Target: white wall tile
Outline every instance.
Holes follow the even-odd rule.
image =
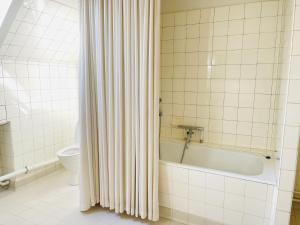
[[[268,185],[259,183],[253,182],[246,182],[246,186],[245,193],[246,197],[249,197],[258,199],[262,200],[266,200],[267,196],[267,186]]]
[[[189,214],[196,215],[200,217],[203,217],[204,219],[205,213],[205,207],[203,203],[193,200],[189,200],[188,205],[189,203],[188,210]],[[200,221],[198,220],[197,220],[198,222]]]
[[[188,171],[189,170],[178,167],[173,167],[173,173],[172,177],[173,181],[178,182],[184,183],[188,183],[189,178],[188,175]]]
[[[226,21],[221,21],[219,22],[215,22],[214,25],[214,29],[213,34],[216,36],[222,36],[227,35],[228,29],[228,22]]]
[[[175,16],[175,26],[186,25],[186,17],[187,17],[185,12],[180,12],[178,13],[177,13],[173,16]]]
[[[204,204],[206,197],[206,192],[205,188],[199,187],[200,186],[189,185],[189,187],[188,198],[192,200],[196,200],[200,202],[203,202]]]
[[[213,206],[207,205],[205,213],[206,220],[216,222],[222,222],[223,220],[224,214],[223,216],[224,212],[224,209],[220,207]]]
[[[230,6],[229,15],[229,20],[239,19],[243,19],[244,17],[244,5],[233,5],[235,6]]]
[[[275,225],[289,225],[290,219],[290,213],[285,212],[277,210],[276,212]]]
[[[262,9],[261,16],[264,17],[272,16],[276,16],[278,12],[278,1],[269,1],[267,2],[262,2]]]
[[[244,22],[244,33],[247,34],[259,33],[259,31],[260,19],[258,18],[251,18],[253,19],[249,19]]]
[[[230,193],[236,194],[239,195],[244,195],[245,191],[246,182],[243,180],[232,178],[227,178],[226,176],[225,181],[225,192]]]
[[[300,55],[300,45],[297,40],[299,40],[300,36],[300,31],[295,31],[294,34],[293,39],[293,43],[294,45],[292,51],[293,55]]]
[[[292,192],[280,191],[278,193],[277,205],[277,209],[280,210],[287,212],[291,212],[292,198],[293,194]]]
[[[249,215],[245,215],[245,217],[243,219],[243,225],[254,225],[252,224],[259,225],[263,225],[263,221],[264,222],[262,218],[260,217]]]
[[[174,15],[172,14],[165,14],[167,15],[162,15],[162,26],[165,27],[170,26],[174,26],[174,20],[175,22],[174,17]]]
[[[171,39],[174,35],[174,39],[185,39],[186,37],[186,26],[176,26],[175,28],[171,27],[169,28],[163,29],[162,34],[162,40],[166,40]]]
[[[160,206],[171,208],[172,206],[171,196],[169,194],[159,193],[159,202]]]
[[[282,157],[282,163],[281,168],[287,170],[293,170],[297,167],[297,163],[298,151],[295,149],[287,149],[287,148],[283,150]]]
[[[224,213],[224,220],[225,224],[238,225],[243,224],[243,214],[232,210],[226,210],[225,208]]]
[[[287,106],[286,123],[289,125],[294,125],[292,124],[299,125],[300,123],[300,117],[298,116],[300,113],[300,104],[294,104],[288,103]]]
[[[300,98],[298,90],[299,89],[300,81],[300,80],[291,80],[289,86],[289,90],[288,101],[292,103],[300,103]]]
[[[255,216],[264,217],[265,212],[266,202],[249,198],[246,198],[245,203],[245,212],[251,214]]]
[[[249,3],[245,5],[245,17],[247,18],[251,18],[260,17],[261,13],[261,3],[259,2],[255,3]]]
[[[277,26],[277,17],[264,17],[261,19],[260,26],[260,31],[263,32],[275,32],[277,27],[276,24]]]
[[[183,198],[187,198],[188,196],[188,185],[187,183],[175,182],[173,184],[173,190],[172,190],[175,196],[181,197]]]
[[[228,20],[229,12],[229,7],[225,6],[223,7],[221,7],[215,8],[214,21],[221,21]]]
[[[290,126],[286,126],[285,128],[284,141],[284,147],[289,148],[296,149],[298,147],[299,139],[299,127]]]
[[[205,202],[208,204],[222,207],[224,203],[224,192],[218,191],[207,189],[206,191]]]
[[[226,193],[225,195],[224,206],[226,209],[229,209],[237,211],[242,212],[244,211],[245,203],[245,198],[242,196],[241,195],[229,194]]]
[[[242,20],[232,20],[228,22],[228,35],[239,35],[243,33],[243,29],[244,23]]]
[[[209,188],[216,190],[223,191],[224,191],[224,177],[222,176],[217,175],[213,174],[207,174],[206,177],[206,187]]]
[[[294,190],[295,176],[295,171],[285,170],[281,169],[280,174],[279,189],[281,190],[288,191],[292,191]]]
[[[188,211],[188,200],[185,198],[177,197],[173,196],[172,199],[172,204],[174,209],[179,211],[186,212]]]

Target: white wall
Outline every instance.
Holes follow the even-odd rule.
[[[36,0],[32,1],[25,1],[18,13],[0,49],[0,119],[10,121],[10,131],[12,139],[12,149],[6,154],[12,156],[15,168],[31,165],[44,160],[52,159],[58,150],[74,142],[75,128],[78,117],[78,63],[79,37],[78,8],[77,1],[41,1]]]
[[[270,155],[276,150],[275,130],[276,124],[274,120],[276,112],[275,100],[277,96],[276,92],[279,78],[277,73],[281,23],[282,5],[280,1],[266,1],[203,9],[164,14],[162,16],[161,83],[162,109],[163,113],[161,135],[165,137],[170,137],[182,139],[185,135],[183,130],[175,127],[180,124],[187,124],[201,126],[205,129],[204,138],[206,143],[231,146]]]
[[[300,92],[299,88],[300,82],[300,19],[300,8],[299,1],[291,0],[285,0],[283,31],[282,38],[280,63],[281,91],[281,96],[282,96],[280,104],[283,108],[282,113],[283,120],[282,127],[282,139],[280,157],[281,157],[279,178],[278,195],[276,218],[275,225],[288,225],[290,219],[293,194],[295,186],[295,178],[297,167],[297,157],[299,150],[300,100]]]

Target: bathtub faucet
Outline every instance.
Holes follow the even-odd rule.
[[[180,163],[182,163],[184,158],[185,153],[188,148],[188,145],[191,141],[192,137],[194,133],[194,131],[199,131],[200,133],[200,143],[203,143],[203,137],[204,129],[205,128],[201,127],[186,125],[179,125],[176,127],[183,129],[187,130],[186,131],[187,137],[186,135],[185,144],[182,153],[180,161]]]
[[[192,137],[194,133],[192,129],[187,129],[187,133],[186,142],[189,143],[191,142]]]
[[[184,129],[187,131],[187,139],[189,139],[189,140],[188,144],[191,140],[192,136],[194,133],[194,131],[199,131],[200,133],[200,143],[203,143],[204,139],[204,127],[197,126],[185,125],[178,125],[177,128]]]
[[[201,135],[200,139],[200,143],[204,142],[203,141],[203,132],[204,128],[203,127],[199,127],[184,125],[178,125],[178,128],[181,128],[186,130],[186,136],[187,134],[185,141],[185,143],[180,160],[180,163],[182,163],[184,158],[185,153],[188,148],[188,144],[190,143],[195,130],[201,132],[200,135]]]
[[[180,160],[180,163],[182,163],[185,153],[188,148],[188,145],[191,141],[193,133],[194,135],[193,129],[189,128],[187,129],[186,127],[187,133],[186,131],[187,137],[186,135],[185,143],[182,153]]]

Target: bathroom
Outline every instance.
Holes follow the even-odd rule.
[[[0,225],[29,224],[43,225],[112,224],[278,225],[300,225],[300,177],[298,160],[300,113],[300,66],[300,2],[296,0],[137,0],[133,1],[81,0],[9,0],[0,2]]]

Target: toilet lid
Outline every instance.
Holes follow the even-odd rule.
[[[76,146],[72,146],[68,147],[57,152],[57,155],[60,156],[64,156],[79,155],[80,153],[79,148]]]
[[[79,154],[79,149],[77,148],[71,148],[73,149],[68,149],[63,152],[63,155],[67,155],[65,156],[72,155]]]

